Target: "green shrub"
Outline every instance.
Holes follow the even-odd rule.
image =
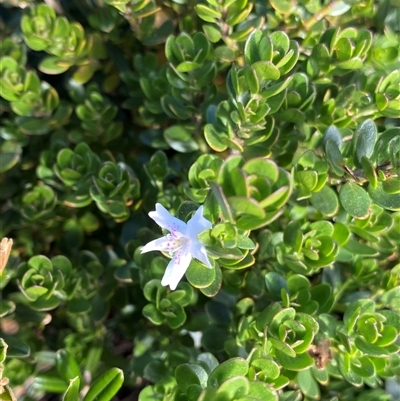
[[[2,32],[0,46],[0,239],[0,361],[0,399],[28,401],[57,399],[67,401],[151,400],[204,401],[397,400],[400,396],[400,263],[400,92],[399,53],[400,9],[398,0],[289,1],[225,0],[186,1],[124,0],[77,1],[3,0],[0,10]]]

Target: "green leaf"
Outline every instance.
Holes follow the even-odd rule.
[[[21,97],[21,101],[15,101],[11,103],[11,108],[14,113],[20,116],[30,116],[33,114],[34,110],[32,106],[32,102],[28,100],[33,100],[34,96],[36,99],[36,95],[31,93],[29,96],[31,99],[27,100],[29,101],[25,103]]]
[[[313,192],[311,196],[311,204],[319,211],[323,214],[327,216],[332,216],[336,214],[339,208],[339,201],[336,194],[333,189],[325,185],[319,192]]]
[[[400,178],[398,177],[392,177],[382,182],[382,188],[387,194],[391,194],[391,195],[400,193]],[[371,186],[372,186],[373,182],[370,182]],[[376,190],[377,185],[377,183],[375,188]]]
[[[368,355],[380,357],[387,357],[390,353],[389,351],[382,347],[377,346],[379,345],[372,344],[368,342],[363,338],[365,337],[357,336],[354,341],[358,349]]]
[[[205,288],[210,286],[214,281],[216,277],[216,272],[215,268],[207,268],[204,264],[200,263],[195,260],[192,260],[186,273],[186,277],[190,284],[197,288]]]
[[[86,313],[90,311],[91,305],[89,301],[83,298],[75,298],[68,303],[68,307],[67,309],[69,313],[74,314],[81,314]]]
[[[41,51],[47,49],[51,43],[49,39],[36,36],[35,34],[29,34],[31,35],[26,35],[24,36],[24,40],[28,47],[29,47],[33,50],[37,51]]]
[[[206,387],[207,383],[208,375],[204,368],[198,364],[190,363],[186,363],[178,366],[175,370],[175,376],[177,383],[178,387],[184,391],[186,391],[189,386],[195,384],[201,386],[202,388]]]
[[[32,355],[30,347],[26,344],[17,339],[15,339],[11,337],[11,338],[7,339],[8,348],[7,351],[7,358],[27,358],[31,356]]]
[[[214,10],[207,6],[203,4],[197,4],[195,7],[196,12],[200,18],[207,22],[215,23],[216,22],[221,18],[221,13],[217,12],[219,11]]]
[[[296,64],[299,58],[300,50],[299,43],[298,45],[297,41],[291,40],[290,43],[290,49],[286,56],[281,59],[276,65],[279,69],[281,76],[286,74],[292,70]]]
[[[307,353],[298,354],[294,357],[289,356],[285,353],[277,349],[276,352],[276,358],[283,368],[292,371],[301,371],[306,369],[312,366],[314,362],[313,358]]]
[[[334,223],[334,231],[332,236],[335,241],[341,246],[345,245],[346,243],[349,239],[351,234],[350,231],[346,225],[339,222]]]
[[[363,243],[357,241],[353,239],[349,239],[347,243],[345,244],[344,248],[351,252],[351,253],[359,255],[369,256],[373,257],[378,255],[378,251],[374,249]]]
[[[94,381],[85,397],[83,401],[111,401],[112,399],[121,387],[123,383],[124,377],[123,370],[116,368],[111,368],[105,372],[98,378]]]
[[[57,393],[61,393],[65,392],[67,388],[67,384],[63,379],[56,377],[48,375],[39,375],[35,378],[33,382],[33,386],[37,389],[46,392]]]
[[[207,372],[208,374],[216,368],[219,364],[218,360],[216,359],[214,355],[208,352],[204,352],[204,353],[199,354],[197,358],[197,362],[201,364]]]
[[[247,199],[249,196],[249,190],[244,172],[241,169],[237,168],[233,168],[230,172],[230,181],[235,184],[235,195],[240,198],[243,197]]]
[[[243,169],[246,173],[251,174],[259,175],[267,178],[271,183],[275,183],[278,179],[279,175],[279,169],[277,165],[274,161],[269,159],[253,158],[245,163],[243,166]]]
[[[373,377],[376,373],[376,371],[375,367],[370,358],[366,356],[362,356],[355,361],[351,365],[352,371],[364,378],[369,378]]]
[[[302,275],[298,274],[294,274],[287,279],[287,287],[290,294],[294,294],[299,291],[302,290],[306,290],[307,292],[310,287],[310,283],[306,277]],[[309,299],[308,297],[307,300]]]
[[[176,68],[178,72],[189,72],[197,69],[203,66],[202,65],[202,64],[195,62],[190,61],[186,61],[181,63],[176,67]]]
[[[55,20],[52,33],[54,37],[61,38],[66,38],[69,36],[70,32],[70,26],[68,21],[67,18],[63,17],[59,17]]]
[[[376,91],[380,93],[383,93],[387,91],[387,90],[390,86],[398,83],[400,76],[400,72],[396,69],[392,71],[387,75],[380,81]]]
[[[211,186],[212,192],[214,195],[221,209],[222,214],[226,220],[232,223],[234,223],[234,221],[230,207],[228,202],[221,187],[215,183],[213,181],[210,186]]]
[[[201,292],[205,295],[209,297],[212,297],[216,295],[219,291],[221,287],[222,283],[222,273],[221,269],[218,264],[216,264],[215,269],[215,278],[211,284],[208,287],[204,288],[200,288]]]
[[[251,361],[251,367],[255,368],[258,371],[263,372],[266,376],[267,377],[273,380],[278,378],[280,373],[279,365],[272,359],[262,358],[257,358]]]
[[[346,309],[343,318],[343,322],[348,334],[351,335],[353,331],[358,319],[362,314],[367,313],[373,313],[375,309],[375,304],[373,300],[367,299],[361,299],[351,303]]]
[[[279,69],[271,62],[269,61],[258,61],[254,63],[251,66],[255,71],[260,81],[263,82],[279,79],[280,75]]]
[[[269,36],[272,42],[274,50],[275,51],[279,52],[281,56],[285,55],[289,50],[290,42],[288,35],[285,32],[281,31],[274,31],[276,32],[272,32]]]
[[[208,385],[213,386],[218,386],[227,380],[233,377],[238,376],[244,376],[247,374],[249,366],[246,360],[242,358],[233,358],[229,359],[217,366],[214,370],[210,375],[208,379]]]
[[[41,269],[45,269],[51,271],[53,270],[53,266],[50,260],[45,256],[41,255],[37,255],[30,258],[28,262],[29,266],[33,268],[37,271],[39,272]]]
[[[164,132],[164,137],[167,143],[175,150],[183,153],[192,152],[198,149],[198,144],[193,138],[192,128],[187,126],[179,125],[174,125],[167,128]]]
[[[354,48],[350,39],[346,38],[340,38],[337,43],[336,46],[336,50],[335,50],[338,60],[343,61],[351,59],[353,52]]]
[[[281,187],[262,200],[259,204],[259,205],[267,211],[271,211],[276,210],[283,206],[283,205],[288,199],[291,193],[291,187],[287,186],[281,186]]]
[[[252,94],[258,94],[258,93],[260,89],[258,80],[254,69],[250,68],[246,68],[245,71],[245,75],[247,83]]]
[[[187,120],[190,116],[189,111],[181,101],[170,95],[166,95],[161,98],[161,104],[162,108],[166,114],[172,118],[177,118],[180,120]],[[179,78],[171,80],[170,84],[180,89],[185,89],[186,87]]]
[[[282,208],[281,210],[275,210],[266,213],[264,218],[258,218],[254,216],[248,215],[244,215],[240,216],[237,220],[237,227],[242,230],[251,230],[255,229],[260,228],[269,224],[278,218],[283,212]]]
[[[263,332],[267,327],[270,323],[273,317],[281,310],[282,310],[282,306],[277,302],[274,302],[268,306],[262,311],[257,315],[256,322],[256,326],[259,331]]]
[[[268,292],[272,295],[274,299],[280,299],[281,290],[282,288],[287,289],[286,281],[284,277],[278,273],[276,272],[268,272],[265,276],[265,282]]]
[[[62,401],[75,401],[79,399],[80,379],[78,376],[69,381],[69,383],[68,387],[63,396]]]
[[[148,380],[155,382],[159,381],[160,380],[165,376],[167,372],[167,368],[163,362],[159,360],[152,360],[145,366],[144,371],[144,377]]]
[[[233,210],[239,215],[242,214],[248,214],[255,217],[260,218],[265,218],[265,213],[263,209],[255,200],[240,196],[232,196],[228,198],[228,201]]]
[[[263,90],[262,94],[263,98],[267,99],[276,95],[280,93],[286,89],[289,85],[291,82],[293,78],[292,76],[286,78],[283,82],[279,82],[275,84],[270,86],[264,90]]]
[[[385,95],[380,93],[376,93],[375,96],[376,105],[380,111],[384,111],[387,107],[389,103],[389,99]]]
[[[311,369],[300,371],[297,376],[297,381],[300,388],[300,389],[304,395],[310,399],[317,400],[321,399],[320,398],[320,390],[319,386],[317,382],[314,378],[311,372]]]
[[[84,84],[88,82],[93,76],[96,70],[97,66],[93,64],[90,64],[86,65],[80,66],[72,75],[73,80],[79,84]]]
[[[310,170],[301,170],[303,171],[299,171],[296,173],[296,177],[301,185],[303,185],[307,190],[311,191],[315,189],[318,183],[318,174],[316,171]]]
[[[356,57],[349,60],[343,61],[337,64],[338,66],[339,67],[345,70],[354,70],[361,69],[363,66],[363,60],[360,58]]]
[[[154,304],[148,304],[146,305],[145,305],[142,311],[143,315],[148,319],[154,324],[156,325],[160,325],[164,322],[164,317],[162,313],[158,310]]]
[[[79,367],[76,361],[64,348],[56,352],[56,363],[57,369],[59,373],[64,379],[67,382],[77,377],[81,378],[80,377],[81,375]]]
[[[216,393],[216,389],[215,389],[211,387],[206,387],[208,388],[204,389],[198,399],[198,401],[214,401],[215,399]],[[142,401],[153,401],[149,399],[148,399]],[[138,400],[141,401],[143,400]]]
[[[333,16],[338,16],[343,14],[347,12],[351,7],[351,5],[344,1],[338,1],[338,2],[333,4],[333,7],[331,7],[329,12],[328,15]]]
[[[315,77],[319,75],[320,71],[324,72],[328,72],[332,65],[331,57],[330,57],[328,48],[323,44],[320,43],[313,47],[311,55],[307,62],[307,72],[311,77]]]
[[[250,381],[250,388],[248,396],[242,400],[252,401],[256,399],[266,401],[278,401],[278,396],[275,391],[272,390],[268,384],[257,380],[255,381]],[[282,387],[288,384],[288,380],[283,376],[274,382],[274,387],[281,379]]]
[[[362,219],[367,217],[370,214],[371,200],[368,194],[362,187],[357,184],[353,183],[345,183],[341,188],[339,194],[340,201],[343,207],[349,215],[358,219]]]
[[[275,335],[278,336],[279,329],[280,327],[284,322],[289,320],[292,321],[296,318],[296,312],[293,308],[289,307],[291,308],[285,308],[276,313],[274,317],[273,317],[269,326],[269,330]]]
[[[227,149],[227,142],[223,141],[223,137],[228,138],[225,132],[221,130],[220,132],[213,124],[206,124],[204,128],[204,132],[205,138],[209,146],[214,150],[218,152],[221,152]]]
[[[233,62],[235,59],[236,55],[234,51],[228,47],[226,46],[219,46],[214,49],[214,53],[216,57],[220,60],[224,62]]]
[[[272,7],[280,13],[287,14],[288,14],[291,12],[292,8],[292,1],[290,0],[271,0],[270,3]]]
[[[371,343],[375,343],[378,338],[379,334],[378,328],[376,324],[378,322],[382,323],[382,321],[380,320],[375,319],[374,315],[369,317],[361,316],[360,317],[357,321],[357,330],[367,341]]]
[[[20,161],[20,157],[22,152],[22,149],[20,145],[12,141],[6,141],[0,144],[0,155],[1,159],[0,166],[0,173],[3,173],[11,169]]]
[[[398,332],[396,328],[392,326],[385,326],[381,332],[379,333],[379,337],[375,343],[377,345],[380,347],[386,347],[394,343],[396,340],[398,336]]]
[[[375,145],[377,138],[377,128],[375,124],[372,120],[366,120],[359,126],[354,135],[354,151],[356,163],[357,167],[361,167],[362,156],[364,156],[368,158],[372,155]]]
[[[48,298],[42,297],[30,304],[30,307],[35,310],[40,311],[48,311],[57,308],[60,304],[61,301],[54,295]]]
[[[378,185],[378,178],[376,170],[371,161],[366,156],[362,156],[361,161],[361,165],[365,175],[369,182],[369,183],[373,189],[376,189]]]
[[[312,150],[307,150],[301,155],[298,161],[298,164],[305,168],[314,168],[315,165],[317,161],[317,157],[314,151]]]
[[[219,387],[215,396],[215,400],[217,401],[237,399],[244,396],[248,394],[250,388],[249,381],[246,377],[238,376],[231,378],[227,380]]]
[[[9,300],[3,299],[1,300],[0,301],[0,318],[4,318],[5,316],[9,315],[14,312],[16,307],[15,303]]]
[[[73,64],[62,60],[57,57],[51,56],[43,58],[38,66],[39,70],[46,74],[53,75],[55,75],[63,73],[67,71],[72,65]]]
[[[255,245],[253,241],[249,238],[243,235],[238,234],[237,237],[237,247],[241,249],[248,249],[250,250],[255,249]]]
[[[140,391],[138,401],[152,401],[157,397],[159,393],[155,390],[154,386],[149,385],[145,387],[144,387],[142,391]]]
[[[261,48],[260,43],[263,38],[262,32],[259,30],[254,30],[250,35],[247,40],[244,48],[244,52],[246,63],[249,65],[261,60],[259,48],[260,46]]]
[[[395,211],[400,211],[400,193],[390,194],[386,192],[383,188],[382,182],[379,182],[375,190],[370,184],[368,187],[368,192],[371,199],[374,202],[385,209]]]
[[[343,166],[344,164],[344,160],[342,155],[337,145],[338,144],[331,139],[328,139],[325,144],[325,151],[327,160],[331,167],[334,173],[339,176],[343,176],[344,174],[344,170]]]
[[[321,283],[311,288],[310,293],[312,299],[318,302],[318,313],[329,313],[336,299],[332,296],[333,290],[332,292],[332,287],[327,284]]]
[[[212,43],[217,43],[221,38],[221,31],[214,26],[205,24],[201,26],[208,40]]]
[[[240,3],[235,3],[230,6],[228,10],[228,14],[226,20],[227,24],[231,26],[237,25],[246,20],[248,16],[252,10],[253,6],[250,2],[246,7],[243,6],[247,3],[243,3],[239,2]]]

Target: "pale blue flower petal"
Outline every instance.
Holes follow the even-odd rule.
[[[190,252],[193,258],[197,259],[209,268],[212,268],[212,264],[208,258],[206,250],[204,246],[198,241],[191,241],[190,246]]]
[[[189,247],[184,247],[175,252],[173,259],[169,263],[167,267],[161,283],[164,287],[165,286],[169,285],[171,290],[175,290],[179,282],[182,278],[186,271],[191,261],[192,256],[190,252]]]
[[[161,204],[157,203],[156,206],[156,211],[149,212],[149,215],[159,226],[168,230],[173,236],[177,238],[185,235],[187,227],[186,223],[171,215]]]
[[[181,246],[181,241],[174,239],[171,235],[167,235],[167,236],[162,237],[152,241],[147,244],[141,249],[141,253],[144,253],[156,250],[161,251],[173,252],[180,248]]]
[[[191,219],[188,221],[187,226],[187,233],[193,241],[195,238],[197,241],[197,236],[199,233],[212,227],[212,223],[210,221],[203,217],[203,206],[200,206]]]

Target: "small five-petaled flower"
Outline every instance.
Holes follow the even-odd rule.
[[[171,290],[175,289],[188,268],[192,258],[199,260],[209,268],[213,268],[212,267],[205,248],[200,242],[197,237],[199,233],[212,227],[212,223],[203,217],[203,205],[198,209],[190,220],[186,223],[171,215],[161,204],[156,203],[156,211],[149,212],[149,216],[161,227],[166,229],[170,232],[165,236],[150,242],[141,249],[141,253],[157,250],[168,252],[174,256],[169,263],[161,282],[163,286],[169,285]]]

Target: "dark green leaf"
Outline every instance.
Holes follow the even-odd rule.
[[[311,204],[319,211],[323,214],[327,216],[333,216],[338,210],[339,206],[339,202],[336,194],[329,186],[324,186],[321,191],[317,192],[313,192],[311,196]]]
[[[110,401],[118,391],[122,385],[124,379],[123,370],[116,368],[111,368],[105,372],[99,377],[94,381],[85,397],[83,401]]]
[[[367,217],[370,212],[371,200],[368,194],[362,187],[357,184],[353,183],[345,183],[340,190],[339,195],[340,201],[344,209],[353,217],[361,219]]]

